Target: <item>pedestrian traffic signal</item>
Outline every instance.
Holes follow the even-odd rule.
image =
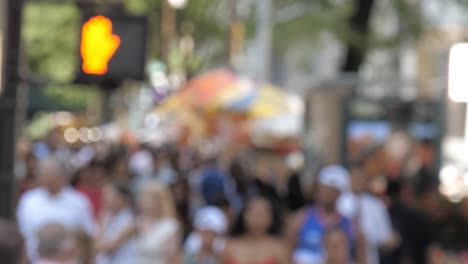
[[[143,80],[145,72],[146,38],[146,19],[142,17],[111,16],[99,14],[85,16],[80,29],[79,64],[76,82],[81,83],[117,83],[121,81],[129,79],[138,80]]]
[[[112,22],[109,18],[99,15],[91,18],[82,26],[80,51],[83,63],[82,64],[82,69],[84,73],[102,75],[108,71],[108,63],[120,45],[120,37],[112,33]]]

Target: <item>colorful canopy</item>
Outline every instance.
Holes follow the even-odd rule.
[[[196,77],[192,79],[184,86],[177,92],[175,96],[180,96],[184,102],[192,106],[199,107],[203,107],[209,104],[213,103],[220,94],[224,92],[226,88],[235,83],[237,79],[235,75],[231,72],[226,70],[216,70],[201,75]]]
[[[226,102],[225,109],[230,111],[241,112],[246,112],[249,116],[257,118],[260,117],[268,117],[286,113],[298,114],[302,112],[303,105],[301,100],[298,97],[285,92],[274,86],[270,85],[266,85],[256,90],[254,90],[249,94],[239,99]]]
[[[192,79],[178,91],[165,100],[161,105],[157,107],[157,111],[170,112],[200,110],[211,113],[222,110],[230,112],[246,114],[249,118],[257,118],[270,117],[285,114],[300,114],[303,110],[303,102],[299,97],[284,91],[279,88],[272,85],[268,85],[260,86],[248,79],[237,77],[232,73],[226,70],[216,70],[201,75]]]

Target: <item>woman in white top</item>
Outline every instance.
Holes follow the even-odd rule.
[[[103,203],[104,209],[103,214],[100,219],[99,231],[96,240],[96,244],[98,255],[97,260],[97,264],[123,264],[134,263],[136,259],[136,241],[134,224],[135,218],[131,208],[131,192],[125,185],[115,184],[107,184],[103,190]]]
[[[138,235],[137,248],[137,259],[136,264],[175,264],[180,262],[179,250],[180,242],[180,227],[176,219],[175,208],[173,199],[169,190],[165,185],[159,182],[149,182],[142,187],[139,193],[138,202],[139,215],[137,219],[137,231]]]

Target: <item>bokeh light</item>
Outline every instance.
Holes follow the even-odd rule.
[[[66,142],[71,143],[75,143],[79,138],[79,133],[77,129],[73,127],[69,127],[71,128],[67,128],[64,132],[64,138]]]
[[[97,142],[101,140],[103,136],[103,133],[101,129],[97,127],[94,127],[90,129],[89,128],[88,133],[89,139],[94,142]]]
[[[81,128],[80,127],[79,134],[79,138],[82,142],[86,143],[90,141],[90,136],[89,138],[90,131],[89,133],[89,128],[85,127]]]

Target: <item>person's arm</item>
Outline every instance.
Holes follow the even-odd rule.
[[[136,228],[134,224],[129,224],[129,226],[120,232],[116,238],[110,241],[105,241],[104,237],[103,237],[101,232],[96,239],[96,250],[99,252],[105,253],[109,253],[114,251],[117,249],[124,243],[133,236],[134,236],[136,232]]]
[[[285,242],[289,252],[292,254],[297,244],[298,237],[299,231],[304,221],[305,215],[305,211],[301,210],[301,211],[297,213],[290,216],[287,222],[285,237]]]
[[[225,264],[229,263],[229,259],[231,255],[232,247],[232,241],[226,241],[226,243],[224,249],[220,255],[219,254],[218,263],[221,264]]]
[[[277,254],[277,264],[291,264],[292,262],[292,255],[288,249],[289,248],[285,246],[283,242],[279,242],[277,247],[275,250]]]
[[[181,264],[182,262],[182,257],[179,250],[180,246],[180,239],[181,237],[180,230],[169,239],[167,244],[166,245],[165,251],[167,255],[168,263],[175,264]]]
[[[362,264],[373,264],[371,263],[367,263],[366,244],[365,236],[364,235],[361,230],[358,230],[357,232],[356,245],[356,251],[357,263]]]
[[[380,226],[379,230],[375,230],[378,234],[378,239],[377,244],[381,250],[388,251],[392,250],[398,247],[401,239],[397,233],[393,231],[391,223],[389,214],[386,208],[383,203],[380,203],[376,211],[376,221]]]

